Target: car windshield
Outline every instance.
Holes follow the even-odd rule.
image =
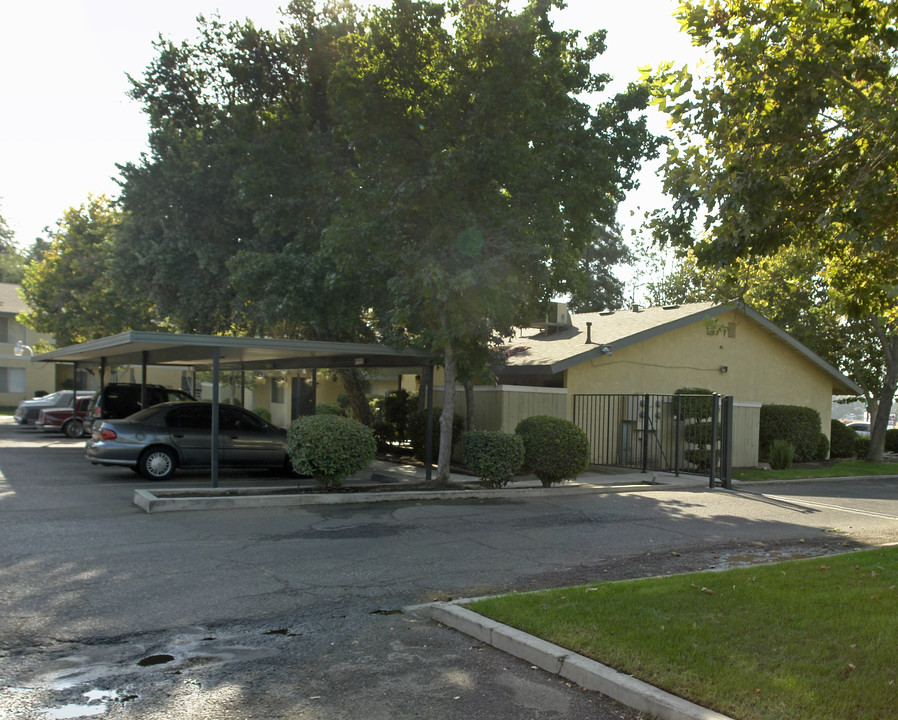
[[[58,391],[51,394],[42,397],[37,399],[43,402],[54,404],[60,401],[64,394],[63,391]]]

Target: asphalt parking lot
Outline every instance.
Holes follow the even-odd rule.
[[[814,555],[898,541],[898,481],[889,478],[855,481],[791,483],[726,491],[658,486],[642,491],[520,499],[395,502],[378,504],[200,511],[147,515],[131,503],[134,490],[147,483],[126,469],[94,467],[83,459],[82,442],[20,429],[6,419],[0,421],[0,597],[0,718],[106,717],[111,718],[481,718],[639,718],[639,714],[431,622],[404,613],[402,609],[415,603],[604,579],[609,580]],[[284,479],[267,475],[223,472],[221,485],[284,484]],[[207,481],[203,473],[177,475],[166,487],[197,486]]]

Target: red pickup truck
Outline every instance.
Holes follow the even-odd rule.
[[[36,428],[45,432],[61,432],[72,438],[82,437],[86,434],[82,421],[86,416],[92,396],[77,398],[74,413],[71,406],[47,408],[41,409],[35,424]]]

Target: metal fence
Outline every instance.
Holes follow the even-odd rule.
[[[573,396],[574,422],[586,432],[590,442],[591,464],[667,472],[707,475],[712,487],[720,482],[729,488],[732,471],[731,455],[733,406],[732,397],[715,395],[592,394]]]

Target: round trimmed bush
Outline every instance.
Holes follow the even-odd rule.
[[[315,410],[316,415],[328,415],[344,416],[346,411],[337,403],[316,403]]]
[[[272,417],[270,412],[268,409],[260,407],[261,408],[256,408],[252,411],[265,421],[270,422]]]
[[[465,462],[469,470],[477,474],[485,485],[498,488],[503,487],[510,481],[522,466],[524,461],[524,445],[520,436],[508,433],[493,431],[469,431],[463,435],[463,449]]]
[[[830,458],[850,458],[854,457],[854,443],[858,436],[856,432],[838,420],[831,420]]]
[[[769,457],[772,441],[779,439],[786,440],[793,445],[795,453],[794,458],[795,462],[806,462],[815,459],[818,435],[821,431],[821,422],[819,413],[815,410],[807,407],[786,405],[762,405],[760,415],[759,440],[759,455],[762,460]]]
[[[888,429],[885,434],[884,451],[889,452],[898,452],[898,429]]]
[[[589,460],[589,443],[585,432],[572,422],[560,418],[542,415],[524,419],[517,425],[515,432],[523,441],[525,452],[524,465],[536,475],[545,487],[569,479],[575,478],[587,468]]]
[[[295,470],[315,478],[321,488],[326,490],[339,487],[342,479],[368,466],[374,458],[377,446],[371,428],[344,416],[325,414],[300,417],[293,421],[288,432],[287,451]]]
[[[814,460],[825,460],[828,456],[830,448],[830,442],[826,435],[821,432],[818,436],[817,446],[815,451]]]

